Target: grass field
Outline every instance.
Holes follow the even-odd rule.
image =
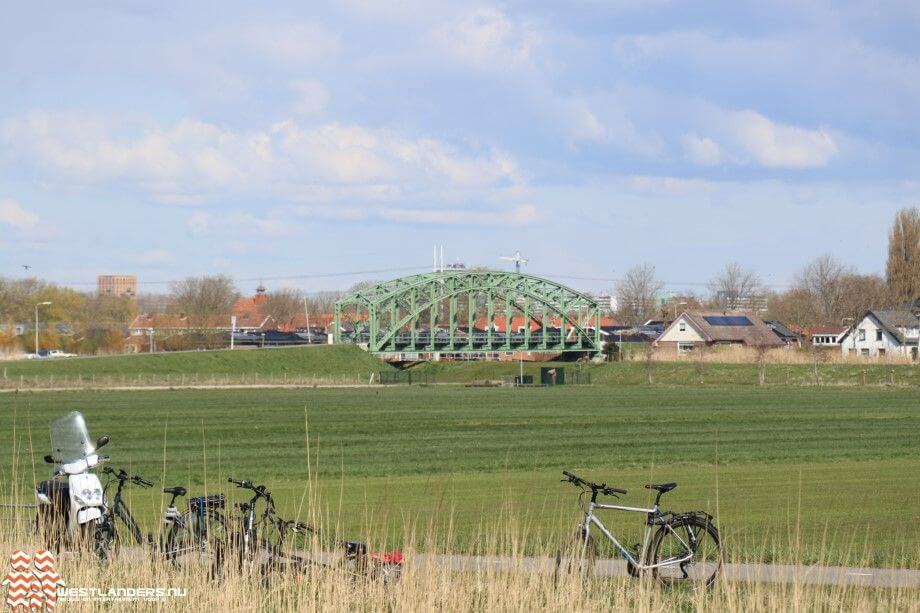
[[[367,383],[371,374],[391,367],[355,346],[337,345],[315,345],[302,347],[261,349],[244,349],[232,351],[193,351],[132,355],[87,357],[45,360],[23,360],[0,362],[0,384],[17,385],[23,377],[27,385],[30,378],[39,377],[43,384],[47,384],[50,377],[55,377],[59,385],[69,382],[76,383],[79,376],[85,384],[97,379],[97,383],[121,384],[165,382],[168,375],[173,383],[198,381],[206,382],[209,377],[228,377],[233,381],[257,380],[261,378],[286,376],[302,379],[315,379],[328,382],[356,382]]]
[[[366,384],[374,373],[396,371],[394,367],[354,346],[339,345],[270,349],[184,352],[45,360],[0,362],[0,388],[108,387],[117,386],[180,386],[192,384],[227,385],[253,383],[333,384],[337,383]],[[920,387],[920,364],[867,363],[847,363],[797,364],[767,364],[765,372],[765,385],[770,386],[880,386]],[[692,360],[653,362],[652,377],[655,384],[692,386],[759,385],[758,365],[743,363],[698,363]],[[467,383],[486,380],[499,380],[519,374],[519,364],[515,362],[429,362],[412,367],[411,372],[427,375],[429,380],[438,383]],[[570,379],[576,370],[586,373],[594,385],[648,385],[646,366],[643,362],[583,364],[561,363],[524,363],[524,372],[539,381],[539,367],[549,365],[566,368]]]
[[[646,504],[649,495],[640,485],[650,480],[677,480],[681,486],[663,500],[676,509],[703,508],[717,515],[734,558],[920,567],[920,534],[913,528],[920,517],[918,440],[920,436],[920,392],[913,389],[882,389],[631,386],[619,388],[589,387],[520,389],[471,389],[459,387],[111,392],[27,393],[0,395],[0,430],[9,438],[8,450],[0,459],[2,490],[6,498],[30,497],[33,482],[48,472],[40,457],[49,451],[47,428],[50,420],[75,408],[85,413],[93,435],[109,434],[112,463],[164,483],[190,485],[192,491],[225,491],[226,475],[266,482],[286,511],[295,514],[306,489],[308,464],[306,422],[309,426],[312,471],[318,476],[320,505],[352,533],[384,526],[394,535],[432,520],[446,536],[443,546],[462,551],[495,517],[512,517],[538,543],[552,542],[574,526],[578,513],[576,490],[557,481],[563,468],[629,489],[626,503]],[[163,501],[156,490],[134,492],[133,503],[151,525]],[[619,518],[638,528],[639,515]]]

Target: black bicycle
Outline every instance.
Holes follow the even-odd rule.
[[[162,517],[163,527],[157,538],[150,533],[145,534],[125,503],[122,496],[125,486],[129,484],[145,488],[153,487],[153,483],[137,475],[130,475],[121,469],[117,470],[107,467],[102,472],[110,478],[104,488],[107,506],[96,531],[95,548],[97,555],[104,560],[109,559],[121,542],[117,523],[119,519],[132,540],[139,545],[150,549],[162,556],[177,568],[211,572],[221,565],[227,546],[227,525],[220,511],[225,505],[225,498],[223,494],[192,498],[188,500],[188,511],[180,512],[176,505],[177,498],[186,497],[187,491],[183,486],[168,487],[162,491],[171,497]],[[114,484],[115,494],[109,497],[108,492]]]
[[[369,553],[366,544],[358,541],[341,541],[337,543],[342,555],[337,559],[344,564],[322,562],[293,551],[290,540],[295,535],[316,534],[315,528],[298,520],[286,520],[277,513],[274,498],[264,485],[257,485],[247,480],[235,480],[229,477],[227,481],[252,492],[250,500],[233,505],[239,512],[236,523],[238,527],[230,537],[230,555],[227,560],[233,559],[243,574],[267,578],[276,573],[301,575],[309,572],[312,567],[342,568],[350,574],[389,582],[397,580],[400,575],[403,560],[401,552]],[[262,512],[257,511],[261,502]]]
[[[590,500],[585,509],[584,519],[577,530],[560,549],[556,558],[556,575],[557,581],[566,575],[577,575],[585,579],[593,575],[596,555],[596,545],[590,529],[595,526],[619,551],[626,559],[629,574],[636,577],[648,572],[664,585],[686,584],[695,588],[712,586],[722,565],[722,547],[718,530],[711,516],[701,511],[678,513],[660,510],[659,504],[662,495],[676,488],[677,483],[646,484],[646,488],[657,492],[654,504],[651,508],[622,506],[597,502],[599,495],[616,497],[627,494],[627,490],[585,480],[567,471],[563,471],[564,480],[582,490],[583,495],[590,493]],[[597,509],[645,513],[645,528],[643,541],[629,549],[623,546],[595,514]]]

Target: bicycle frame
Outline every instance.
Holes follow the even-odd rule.
[[[117,517],[121,519],[135,540],[140,545],[146,545],[147,543],[140,527],[131,514],[129,509],[122,501],[122,490],[124,486],[124,481],[119,481],[116,492],[113,498],[112,507],[113,518],[112,516],[113,526],[114,530],[114,518]]]
[[[590,536],[591,525],[596,526],[604,535],[636,569],[642,571],[665,566],[676,565],[691,559],[693,555],[693,550],[670,526],[667,522],[661,520],[662,514],[657,503],[651,508],[635,507],[598,503],[593,495],[585,514],[585,519],[582,526],[585,548]],[[646,515],[646,526],[637,561],[630,553],[606,527],[593,511],[597,509],[642,513]],[[671,532],[686,549],[686,555],[676,559],[672,559],[656,564],[646,564],[648,549],[651,543],[654,526],[658,526]]]

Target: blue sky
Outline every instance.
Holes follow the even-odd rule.
[[[444,244],[447,256],[474,265],[505,266],[498,258],[520,249],[534,274],[566,275],[577,288],[601,290],[635,263],[650,261],[668,284],[705,282],[731,259],[758,271],[768,284],[787,284],[806,261],[826,252],[864,272],[883,272],[889,223],[896,209],[920,204],[920,4],[909,2],[688,3],[656,1],[486,3],[341,0],[331,3],[162,3],[153,8],[134,2],[20,3],[6,7],[0,38],[0,275],[17,276],[26,263],[41,277],[89,288],[98,273],[136,273],[147,292],[165,288],[159,281],[221,271],[241,279],[299,277],[268,283],[316,290],[348,286],[356,276],[315,277],[324,273],[428,266],[433,244]]]

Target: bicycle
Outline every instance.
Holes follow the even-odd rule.
[[[239,523],[240,530],[232,535],[233,557],[242,573],[252,576],[261,576],[265,581],[272,573],[307,574],[311,567],[331,568],[335,566],[289,551],[286,545],[289,536],[297,534],[317,534],[314,527],[296,520],[285,520],[277,513],[273,496],[264,485],[255,485],[251,481],[228,478],[228,482],[235,484],[238,488],[253,491],[251,500],[233,505],[240,511]],[[341,541],[336,544],[342,549],[346,572],[356,577],[367,577],[388,582],[398,580],[403,560],[401,552],[368,553],[366,544],[358,541]],[[265,507],[257,519],[257,509],[260,499]],[[273,541],[263,535],[271,531],[276,535]]]
[[[648,573],[663,585],[672,586],[684,584],[697,588],[707,588],[714,583],[721,568],[723,557],[720,536],[711,516],[702,511],[679,513],[660,510],[660,498],[677,487],[677,483],[645,484],[646,489],[658,491],[652,508],[634,507],[601,503],[597,501],[599,495],[617,497],[627,494],[626,490],[585,480],[567,471],[563,471],[564,481],[582,489],[582,496],[590,492],[591,496],[586,508],[583,522],[557,553],[555,575],[558,582],[564,575],[574,575],[587,579],[593,576],[597,547],[591,532],[592,526],[597,528],[626,559],[628,573],[635,578]],[[643,541],[628,551],[595,514],[597,509],[644,513],[646,517]]]
[[[163,514],[163,529],[156,540],[153,535],[144,533],[122,498],[123,489],[128,483],[145,488],[153,487],[153,483],[137,475],[129,475],[123,469],[115,470],[107,466],[102,472],[110,477],[104,488],[105,498],[109,502],[96,531],[96,555],[107,561],[120,540],[116,519],[121,521],[137,545],[154,550],[177,568],[190,570],[203,568],[209,571],[220,565],[226,546],[226,523],[219,511],[225,506],[225,498],[223,494],[192,498],[188,500],[188,511],[180,512],[176,506],[176,499],[187,495],[186,487],[178,486],[165,488],[162,492],[172,496]],[[113,483],[117,483],[115,494],[109,499],[108,492]]]

